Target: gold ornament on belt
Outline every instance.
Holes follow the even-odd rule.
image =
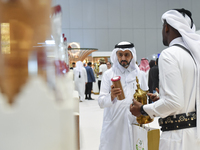
[[[136,75],[137,89],[135,90],[134,99],[141,103],[142,103],[142,105],[148,104],[147,103],[147,95],[148,91],[143,91],[140,87],[140,85],[137,77]],[[149,117],[151,116],[146,116],[140,115],[142,116],[137,117],[137,122],[140,124],[145,124],[149,123],[153,121],[154,120]]]

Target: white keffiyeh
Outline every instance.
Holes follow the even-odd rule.
[[[111,59],[111,61],[113,64],[112,68],[115,73],[116,69],[124,68],[120,65],[120,64],[117,57],[117,51],[121,50],[122,51],[128,50],[132,53],[133,57],[127,69],[130,71],[131,71],[131,73],[129,77],[127,78],[127,82],[131,82],[132,81],[136,79],[134,78],[138,75],[139,71],[139,68],[136,63],[137,58],[136,55],[136,51],[134,47],[130,48],[116,48],[112,51],[110,59]],[[124,42],[121,42],[117,45],[129,45],[130,43],[131,42],[122,41]]]
[[[197,71],[196,76],[197,82],[196,87],[197,85],[196,100],[196,105],[197,111],[196,109],[197,119],[197,137],[199,141],[200,139],[200,99],[200,35],[196,34],[195,31],[195,26],[193,23],[193,27],[191,30],[191,20],[185,13],[185,17],[179,12],[175,10],[170,10],[168,11],[162,15],[162,21],[166,20],[166,22],[174,28],[180,33],[182,37],[184,42],[189,49],[189,50],[191,53],[192,54],[197,66]]]
[[[113,63],[113,69],[119,66],[120,64],[118,60],[117,55],[116,53],[118,53],[116,52],[120,50],[123,51],[127,50],[131,51],[131,52],[133,56],[133,58],[130,63],[129,68],[130,66],[133,70],[134,69],[139,67],[136,65],[137,56],[136,58],[136,51],[134,47],[132,48],[116,48],[112,51],[111,56],[110,58],[112,63]],[[117,45],[125,45],[130,44],[129,42],[121,42]]]

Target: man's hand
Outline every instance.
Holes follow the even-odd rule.
[[[132,114],[133,115],[137,117],[141,115],[140,110],[140,109],[142,105],[142,104],[134,99],[133,98],[133,102],[130,106],[130,111]]]
[[[154,103],[156,101],[159,100],[159,96],[156,94],[151,93],[147,93],[147,94]],[[159,89],[157,87],[156,89],[157,93],[159,93]]]
[[[113,101],[115,98],[116,97],[121,94],[121,89],[119,88],[115,88],[115,86],[113,85],[111,85],[111,100]]]
[[[98,72],[100,73],[97,73],[97,75],[102,75],[102,72]]]

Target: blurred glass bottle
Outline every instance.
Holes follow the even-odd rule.
[[[17,1],[9,0],[7,1],[0,1],[0,34],[1,32],[0,39],[0,69],[1,67],[0,76],[0,85],[1,91],[7,98],[10,104],[14,102],[14,98],[19,92],[21,88],[26,82],[29,75],[28,70],[28,61],[30,53],[34,50],[33,46],[34,46],[45,41],[48,36],[50,36],[51,31],[50,24],[50,17],[49,19],[51,8],[51,0],[39,0],[29,1],[19,0]],[[38,53],[38,56],[45,55],[44,53]]]

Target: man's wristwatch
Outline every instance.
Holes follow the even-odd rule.
[[[144,111],[143,106],[145,105],[142,105],[140,109],[140,113],[144,116],[148,116],[148,114]]]

